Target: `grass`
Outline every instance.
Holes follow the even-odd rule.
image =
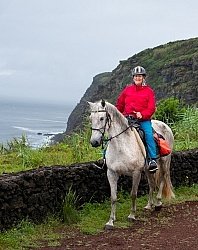
[[[75,192],[72,191],[71,186],[70,188],[64,199],[62,209],[62,218],[64,223],[68,225],[70,225],[76,223],[80,220],[79,213],[77,210],[77,207],[78,197]]]
[[[63,237],[71,237],[74,231],[78,229],[85,234],[96,234],[104,230],[104,224],[108,221],[109,217],[110,209],[110,201],[108,200],[101,204],[100,203],[90,204],[84,204],[83,208],[78,211],[80,217],[80,221],[75,224],[69,225],[63,223],[62,219],[58,216],[52,216],[47,219],[45,223],[38,225],[34,224],[27,220],[22,221],[20,224],[7,231],[0,234],[0,250],[25,250],[30,248],[34,249],[35,248],[42,247],[45,243],[49,246],[59,246],[60,242]],[[126,218],[130,211],[131,205],[131,200],[130,195],[122,192],[118,192],[117,215],[117,220],[115,223],[115,227],[125,228],[131,225],[126,219]],[[192,187],[182,186],[175,190],[176,198],[168,202],[168,204],[173,204],[188,201],[198,200],[198,185],[194,184]],[[147,203],[148,195],[137,198],[137,213],[136,217],[144,221],[145,220],[143,208]],[[75,197],[70,193],[69,195],[72,202]],[[162,201],[166,204],[167,204],[167,201]],[[163,220],[165,218],[160,218]]]
[[[64,143],[58,143],[54,145],[43,147],[39,149],[32,149],[29,144],[28,140],[23,137],[19,140],[13,139],[13,143],[9,143],[9,145],[1,145],[0,150],[0,173],[9,173],[16,172],[37,168],[40,166],[63,165],[67,165],[72,164],[78,162],[84,162],[98,159],[102,157],[102,152],[101,148],[92,148],[89,142],[90,131],[87,128],[87,130],[71,136],[66,136]]]
[[[198,148],[198,139],[197,141],[198,135],[198,113],[197,109],[189,108],[187,108],[185,114],[184,112],[183,118],[178,121],[177,123],[170,125],[172,130],[174,134],[175,140],[174,150],[177,151],[188,149]]]
[[[50,246],[51,242],[57,241],[61,240],[59,234],[53,232],[53,230],[57,228],[60,224],[60,221],[56,219],[53,217],[47,219],[46,222],[40,225],[36,225],[27,220],[22,221],[21,223],[9,230],[0,234],[0,250],[23,250],[31,248],[35,248],[40,246],[42,245],[38,242],[42,239],[43,240],[49,241],[48,242]]]
[[[104,224],[108,221],[110,212],[110,201],[107,201],[101,204],[86,204],[83,209],[82,214],[83,215],[79,226],[82,232],[89,234],[98,233],[103,230]],[[116,212],[117,216],[117,220],[115,223],[115,227],[127,227],[131,224],[125,220],[128,214],[129,216],[131,205],[131,198],[129,194],[122,195],[119,192]],[[175,191],[176,198],[171,200],[168,203],[166,200],[162,200],[165,204],[170,203],[168,204],[180,203],[188,200],[189,201],[198,200],[198,185],[194,184],[192,187],[188,187],[184,186],[178,188]],[[137,199],[137,209],[136,216],[141,217],[143,210],[147,203],[148,199],[148,194]]]

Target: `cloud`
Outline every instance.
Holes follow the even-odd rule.
[[[0,76],[10,76],[14,74],[15,74],[16,71],[14,70],[0,70]]]

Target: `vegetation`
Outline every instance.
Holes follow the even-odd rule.
[[[17,172],[30,169],[36,168],[40,166],[59,165],[68,165],[77,162],[84,162],[98,159],[102,157],[102,150],[99,148],[92,148],[89,142],[90,134],[91,130],[87,128],[86,130],[79,133],[80,134],[74,133],[65,137],[64,143],[58,143],[54,145],[43,147],[39,149],[32,149],[29,144],[28,139],[22,136],[21,140],[13,139],[13,141],[8,143],[8,146],[1,145],[0,150],[0,173],[5,173]]]
[[[198,142],[196,138],[198,138],[198,111],[197,109],[188,107],[183,115],[182,119],[180,119],[177,123],[173,123],[171,126],[171,128],[174,134],[175,140],[174,150],[177,151],[181,151],[181,150],[197,148],[198,146]]]
[[[162,100],[158,103],[156,112],[155,113],[154,118],[155,118],[164,122],[168,124],[173,124],[183,119],[185,114],[186,110],[183,103],[182,103],[177,99],[176,99],[173,97],[169,98],[164,100]]]
[[[110,212],[110,202],[109,200],[101,204],[85,204],[81,213],[81,220],[78,225],[81,229],[81,231],[88,234],[99,233],[103,228],[105,223],[108,221]],[[131,206],[131,196],[127,193],[123,193],[122,191],[118,193],[118,200],[116,212],[117,216],[117,220],[115,223],[115,227],[126,227],[130,225],[130,223],[126,221],[126,217],[129,213]],[[175,190],[176,198],[168,202],[171,204],[181,202],[193,200],[198,200],[198,185],[194,185],[190,188],[183,186]],[[147,203],[149,197],[147,195],[139,197],[137,201],[138,205],[137,206],[136,217],[142,217],[144,208]]]
[[[175,140],[174,147],[174,151],[181,151],[181,150],[197,148],[198,146],[197,138],[198,134],[198,109],[193,107],[187,107],[177,99],[176,99],[172,97],[165,100],[161,100],[157,106],[157,110],[155,114],[154,119],[157,119],[162,121],[168,124],[171,128],[173,132]]]
[[[64,223],[68,225],[70,225],[76,223],[80,220],[79,213],[77,209],[78,207],[77,208],[78,195],[77,197],[76,192],[73,192],[71,188],[70,188],[68,192],[65,197],[64,201],[63,202],[62,211],[61,215]]]

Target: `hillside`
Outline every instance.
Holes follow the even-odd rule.
[[[149,48],[139,53],[134,55],[126,60],[120,61],[118,66],[111,72],[102,73],[94,77],[92,83],[70,115],[68,120],[66,133],[69,133],[73,131],[77,131],[83,127],[83,121],[87,114],[87,101],[96,101],[102,99],[102,98],[114,104],[116,101],[119,94],[125,86],[131,83],[131,71],[135,66],[140,65],[144,67],[148,74],[147,79],[147,83],[154,89],[157,101],[173,96],[188,104],[198,104],[198,38],[192,38],[192,39],[177,41],[158,46],[154,48]]]

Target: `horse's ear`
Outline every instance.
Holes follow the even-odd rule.
[[[93,106],[93,103],[88,101],[86,102],[88,103],[90,108]]]
[[[102,107],[105,107],[105,100],[103,99],[102,98],[101,103]]]

